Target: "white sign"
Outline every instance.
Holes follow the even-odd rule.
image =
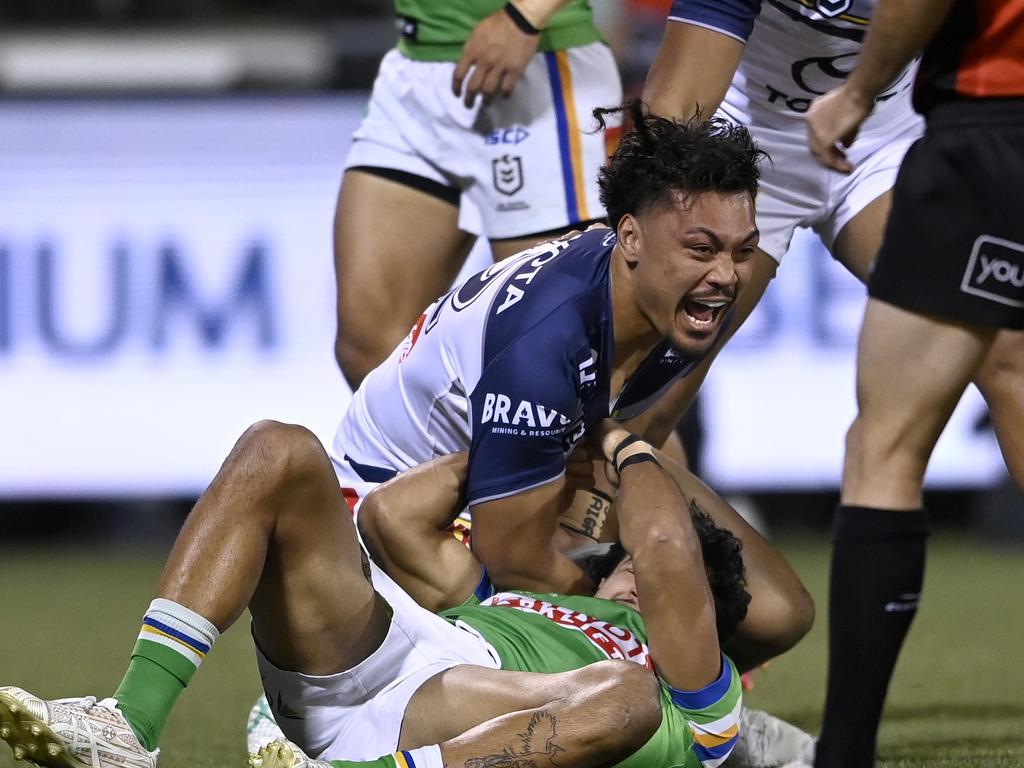
[[[0,497],[167,494],[193,494],[205,487],[239,433],[262,417],[303,423],[327,440],[351,397],[333,360],[335,297],[330,228],[344,154],[363,107],[364,96],[84,101],[6,101],[0,109]],[[787,258],[764,304],[718,360],[705,388],[708,480],[721,486],[738,488],[834,486],[838,481],[844,432],[853,414],[853,345],[863,303],[863,289],[804,239]],[[932,476],[938,483],[986,483],[1002,465],[992,437],[973,428],[982,406],[973,391],[958,411],[933,461]],[[471,264],[486,266],[486,250],[478,249]]]

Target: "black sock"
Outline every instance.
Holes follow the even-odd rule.
[[[823,726],[817,747],[816,768],[873,768],[878,725],[892,671],[904,639],[915,614],[923,582],[928,519],[924,510],[888,510],[840,505],[835,519],[831,571],[829,618],[829,660],[827,694]]]

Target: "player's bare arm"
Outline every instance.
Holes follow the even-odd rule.
[[[467,41],[453,74],[452,89],[455,96],[463,96],[466,107],[471,107],[478,95],[488,100],[498,93],[507,96],[513,91],[528,63],[537,50],[540,33],[557,11],[567,4],[568,0],[512,0],[478,23]]]
[[[738,40],[714,30],[688,23],[668,22],[660,48],[648,73],[642,96],[653,114],[687,120],[699,113],[704,118],[710,117],[721,104],[743,54],[744,44]]]
[[[461,541],[456,539],[447,529],[462,507],[461,498],[468,461],[466,452],[459,452],[413,467],[375,489],[361,504],[357,525],[370,554],[394,580],[422,606],[435,612],[461,603],[469,597],[480,582],[482,571],[479,562]]]
[[[512,496],[477,504],[471,507],[473,518],[473,550],[477,557],[487,565],[488,575],[497,587],[524,589],[535,592],[554,592],[566,594],[591,594],[594,586],[580,568],[555,548],[554,541],[558,518],[565,505],[567,484],[563,476],[552,481]]]
[[[752,597],[747,614],[725,649],[741,670],[751,669],[793,647],[811,628],[815,615],[814,603],[799,577],[782,555],[736,512],[726,501],[691,472],[657,449],[653,450],[662,467],[674,480],[689,507],[696,507],[706,512],[716,524],[732,532],[743,545],[742,555],[747,575],[747,590]]]
[[[952,6],[952,0],[888,0],[879,3],[874,13],[857,66],[842,85],[814,101],[807,114],[808,136],[811,152],[826,166],[845,173],[852,172],[852,167],[840,145],[848,147],[854,140],[861,124],[873,110],[876,98],[925,46],[948,15]]]
[[[673,479],[659,464],[650,445],[639,440],[627,445],[632,436],[622,429],[607,434],[603,444],[619,478],[618,496],[620,541],[632,558],[639,606],[646,623],[651,654],[660,677],[678,690],[698,690],[712,682],[721,674],[721,656],[713,598],[707,578],[701,547],[690,517],[687,503]]]

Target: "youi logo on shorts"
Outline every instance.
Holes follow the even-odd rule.
[[[541,404],[525,400],[516,401],[504,394],[486,392],[481,413],[480,424],[493,424],[492,433],[529,436],[561,435],[565,428],[570,422],[569,418]]]
[[[1012,307],[1024,308],[1024,244],[1019,243],[983,234],[975,242],[961,284],[961,290],[966,293]]]

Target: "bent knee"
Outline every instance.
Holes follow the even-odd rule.
[[[845,471],[866,478],[896,473],[902,476],[923,474],[929,458],[933,441],[930,434],[926,434],[911,424],[902,424],[895,420],[872,418],[859,414],[847,432],[845,443]]]
[[[306,475],[314,475],[323,471],[325,463],[329,466],[329,460],[319,439],[308,429],[300,425],[289,424],[273,420],[262,420],[251,425],[240,438],[236,447],[251,464],[254,471],[279,478],[294,478]]]

